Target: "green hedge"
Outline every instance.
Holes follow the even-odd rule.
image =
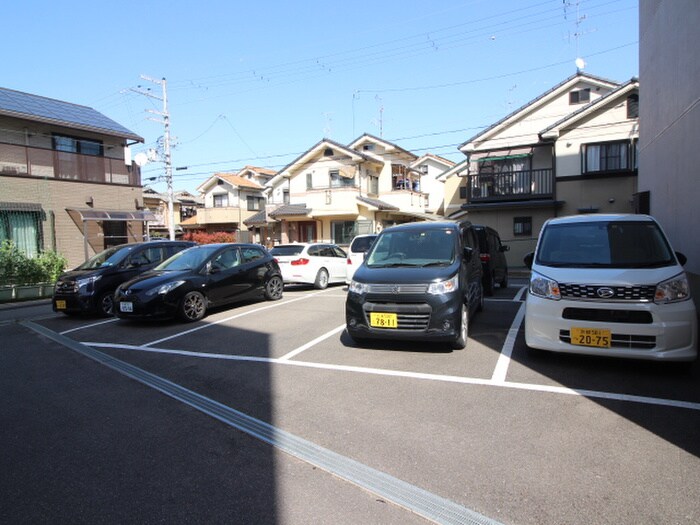
[[[45,283],[47,282],[54,283],[67,266],[67,260],[61,255],[53,251],[45,251],[35,258],[30,258],[16,247],[13,242],[5,240],[0,245],[0,285],[19,285]]]

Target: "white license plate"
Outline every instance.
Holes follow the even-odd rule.
[[[119,303],[120,311],[123,312],[128,313],[133,312],[133,303],[131,302],[121,302]]]

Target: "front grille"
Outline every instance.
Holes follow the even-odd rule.
[[[607,323],[651,324],[653,320],[651,313],[646,311],[623,310],[607,309],[573,308],[564,308],[562,315],[564,319],[588,321]]]
[[[63,293],[68,294],[73,293],[77,293],[79,287],[75,281],[57,281],[55,287],[55,293]]]
[[[371,284],[368,291],[369,293],[380,294],[422,294],[427,292],[428,286],[424,284]]]
[[[369,320],[370,312],[394,313],[397,315],[397,329],[421,331],[428,329],[431,319],[432,309],[429,304],[421,303],[405,303],[369,302],[363,305],[367,326],[370,325]]]
[[[560,283],[560,292],[562,298],[577,300],[606,301],[650,302],[654,301],[655,291],[655,286],[651,285],[629,286],[617,286],[595,285]],[[611,297],[604,298],[599,295],[600,289],[609,289],[613,292]]]
[[[618,348],[631,349],[652,350],[656,345],[656,337],[630,334],[621,334],[611,333],[611,348]],[[560,330],[559,338],[561,342],[571,344],[570,330]]]

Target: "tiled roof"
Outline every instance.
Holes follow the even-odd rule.
[[[394,211],[399,210],[399,208],[378,199],[374,199],[366,197],[359,197],[358,195],[357,200],[366,204],[368,204],[380,210],[387,211]]]
[[[307,209],[305,204],[289,204],[287,205],[282,205],[268,213],[269,216],[275,218],[282,216],[304,216],[308,215],[311,210]]]
[[[14,117],[32,121],[47,123],[99,133],[144,142],[144,139],[92,108],[71,103],[12,90],[0,87],[0,115]]]
[[[218,173],[214,175],[238,187],[242,187],[260,190],[264,187],[260,185],[251,180],[245,178],[238,175],[228,174],[222,173]]]

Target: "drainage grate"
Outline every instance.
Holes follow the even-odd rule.
[[[242,431],[321,469],[355,484],[385,499],[439,524],[474,525],[501,525],[500,523],[458,504],[317,445],[215,401],[158,376],[59,334],[30,321],[21,324],[63,345],[124,375],[140,382],[217,419],[230,426]]]

